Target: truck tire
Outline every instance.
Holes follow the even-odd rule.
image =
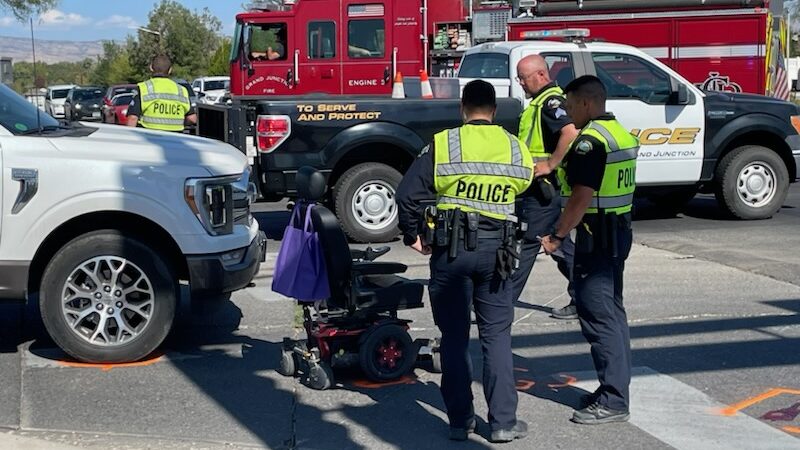
[[[747,220],[764,219],[772,217],[782,206],[788,193],[789,183],[788,171],[784,162],[778,154],[766,147],[755,145],[746,145],[733,150],[722,159],[716,170],[717,188],[715,194],[718,201],[729,213],[738,218]]]
[[[57,345],[67,353],[78,360],[94,363],[113,363],[138,361],[151,353],[164,341],[172,326],[177,301],[178,283],[164,257],[157,251],[141,241],[115,230],[100,230],[77,237],[58,250],[45,269],[40,288],[40,310],[45,327]]]
[[[346,234],[355,241],[363,243],[373,243],[388,242],[399,234],[397,208],[395,201],[395,192],[402,178],[401,174],[390,166],[378,163],[365,163],[355,166],[344,173],[337,183],[334,189],[334,201],[336,213]]]

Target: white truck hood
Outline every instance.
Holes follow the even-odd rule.
[[[212,176],[233,175],[241,174],[249,163],[244,154],[231,145],[218,141],[179,133],[161,132],[115,125],[84,124],[99,129],[89,136],[75,137],[61,137],[51,139],[52,144],[61,151],[69,153],[78,153],[85,157],[87,152],[94,152],[93,159],[110,159],[140,164],[197,166],[207,169]]]

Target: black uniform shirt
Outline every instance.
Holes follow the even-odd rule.
[[[437,195],[434,182],[434,143],[430,142],[421,152],[405,174],[397,190],[396,199],[398,210],[399,227],[403,235],[404,245],[410,245],[415,242],[421,231],[420,227],[425,204],[435,205]],[[492,231],[502,229],[502,221],[481,216],[479,224],[480,229]],[[491,122],[480,120],[467,123],[471,125],[492,125]]]
[[[596,191],[600,190],[604,174],[607,156],[605,145],[594,137],[586,135],[580,135],[573,143],[566,157],[566,174],[568,184],[572,187],[579,185],[589,187]],[[615,118],[611,113],[607,113],[595,119],[598,120],[615,120]]]
[[[554,153],[560,138],[562,128],[573,123],[573,121],[563,108],[566,101],[564,97],[560,95],[552,95],[546,99],[544,104],[540,112],[542,127],[542,135],[545,151],[549,153]],[[551,82],[538,92],[531,97],[535,99],[542,92],[556,86],[556,82]],[[527,135],[523,138],[527,140]]]

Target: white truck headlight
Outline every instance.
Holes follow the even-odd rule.
[[[223,235],[232,233],[234,224],[234,210],[233,183],[237,182],[242,175],[221,177],[188,179],[185,184],[184,194],[186,203],[203,226],[210,235]]]

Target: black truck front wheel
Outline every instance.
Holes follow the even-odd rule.
[[[353,167],[343,174],[334,188],[334,198],[336,214],[339,219],[346,234],[355,241],[363,243],[376,243],[390,241],[399,234],[397,207],[395,201],[395,194],[402,177],[400,173],[392,167],[378,163],[364,163]]]
[[[783,204],[788,193],[789,179],[787,167],[781,157],[773,151],[765,147],[754,145],[747,145],[735,149],[724,157],[717,168],[716,177],[718,185],[716,193],[716,197],[729,213],[738,218],[747,220],[771,218]]]

